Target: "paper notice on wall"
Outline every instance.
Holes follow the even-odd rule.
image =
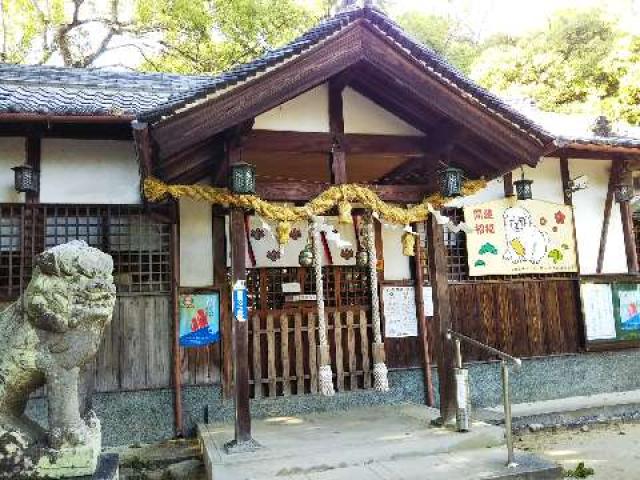
[[[616,339],[616,334],[615,319],[614,314],[612,292],[611,286],[607,284],[586,283],[581,285],[581,294],[586,330],[586,334],[587,340],[593,340]]]
[[[383,288],[382,297],[384,308],[385,330],[385,336],[394,338],[414,336],[418,336],[418,329],[414,287],[401,287],[389,286]],[[431,287],[424,287],[424,308],[425,316],[429,317],[433,316],[433,310],[432,291]]]

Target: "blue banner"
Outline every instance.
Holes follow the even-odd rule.
[[[192,347],[205,346],[217,342],[220,338],[220,299],[218,291],[208,293],[186,294],[180,295],[180,345],[184,347]]]

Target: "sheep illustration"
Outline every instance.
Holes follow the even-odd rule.
[[[512,207],[505,210],[503,215],[505,230],[507,249],[503,257],[506,261],[516,264],[523,262],[530,262],[534,264],[539,264],[546,255],[549,243],[549,239],[548,235],[537,228],[533,223],[530,212],[522,207]]]

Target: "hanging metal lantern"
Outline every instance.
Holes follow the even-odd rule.
[[[453,197],[460,196],[461,192],[462,184],[463,170],[453,167],[446,167],[438,172],[438,178],[441,194],[445,197]]]
[[[363,248],[359,248],[356,253],[356,265],[359,267],[366,267],[368,264],[369,260],[369,256],[367,251]]]
[[[532,199],[532,190],[531,186],[534,180],[526,179],[522,178],[513,182],[515,187],[518,200],[528,200]]]
[[[311,267],[313,264],[314,255],[313,254],[313,250],[311,244],[307,244],[304,249],[300,251],[299,258],[299,262],[300,266],[305,267]]]
[[[628,202],[632,200],[634,196],[634,189],[632,185],[622,183],[615,186],[614,194],[616,202],[621,203]]]
[[[233,193],[238,194],[255,194],[255,183],[256,185],[255,176],[255,167],[249,163],[243,162],[231,164],[230,188]]]
[[[39,188],[39,172],[29,165],[22,165],[11,169],[14,171],[15,190],[19,192],[26,192],[37,193]]]

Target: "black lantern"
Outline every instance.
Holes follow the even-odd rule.
[[[445,197],[455,197],[461,195],[463,170],[453,167],[446,167],[438,172],[440,188],[441,194]]]
[[[518,200],[528,200],[532,199],[532,190],[531,186],[534,180],[526,179],[522,178],[513,182],[515,187]]]
[[[15,191],[22,192],[37,193],[39,186],[39,172],[29,165],[24,165],[11,168],[14,172],[15,179]]]
[[[614,195],[617,203],[621,203],[628,202],[632,200],[634,196],[634,189],[632,185],[622,183],[615,186]]]
[[[255,194],[255,167],[249,163],[243,162],[232,164],[231,169],[230,187],[232,192],[236,194]]]
[[[513,182],[516,190],[517,200],[528,200],[532,199],[532,190],[531,186],[534,180],[526,179],[524,177],[524,170],[521,166],[521,179]]]

